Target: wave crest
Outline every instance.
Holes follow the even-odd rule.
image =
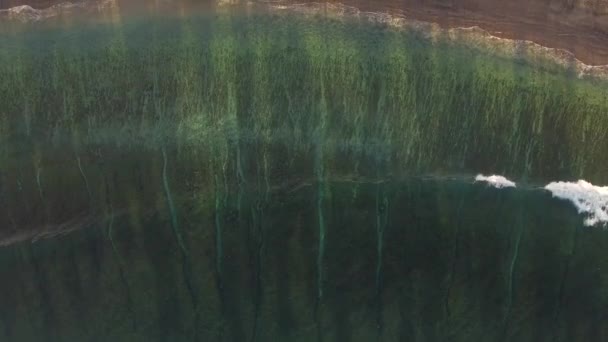
[[[554,197],[570,201],[577,209],[580,214],[588,215],[584,222],[586,226],[594,226],[600,224],[604,226],[608,224],[608,186],[602,187],[594,185],[584,180],[580,180],[577,182],[553,182],[545,186],[545,189],[551,192]]]
[[[478,174],[475,178],[475,182],[485,182],[490,186],[492,186],[496,188],[503,188],[516,187],[516,183],[510,180],[503,176],[497,175],[485,176],[481,174]]]

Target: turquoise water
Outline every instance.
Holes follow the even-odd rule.
[[[0,224],[0,290],[0,334],[8,341],[600,341],[608,339],[607,233],[601,224],[588,228],[574,206],[542,188],[551,181],[585,179],[599,185],[606,182],[608,132],[606,83],[582,79],[551,66],[532,66],[443,41],[432,44],[418,35],[367,22],[285,14],[220,12],[182,18],[142,17],[115,22],[53,27],[40,23],[17,33],[6,30],[0,37]],[[517,187],[498,189],[473,180],[477,173],[502,174],[517,182]]]

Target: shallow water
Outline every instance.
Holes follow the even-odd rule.
[[[606,275],[608,234],[601,224],[585,227],[586,214],[542,188],[551,181],[584,178],[598,185],[607,183],[608,132],[606,83],[581,79],[548,66],[542,68],[441,41],[433,44],[416,34],[358,20],[249,11],[215,11],[182,17],[138,16],[115,21],[53,26],[44,22],[4,31],[0,38],[0,158],[1,250],[0,332],[10,341],[178,341],[449,341],[601,341],[607,339],[608,291]],[[477,172],[505,175],[518,186],[498,189],[474,179]]]

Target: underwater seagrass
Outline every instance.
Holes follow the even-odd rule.
[[[608,340],[604,322],[608,315],[608,233],[600,227],[586,227],[574,208],[541,188],[552,180],[585,179],[596,184],[608,184],[608,87],[604,80],[578,77],[574,72],[501,57],[447,40],[432,42],[417,33],[356,19],[257,12],[248,14],[221,12],[180,18],[138,17],[119,23],[81,24],[71,28],[35,26],[18,34],[0,35],[0,133],[1,269],[0,334],[13,341],[163,340],[238,341],[597,341]],[[499,190],[472,181],[477,172],[508,175],[518,186]]]

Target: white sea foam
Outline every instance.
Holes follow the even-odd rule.
[[[516,187],[516,183],[508,179],[503,176],[497,175],[485,176],[481,174],[480,174],[475,177],[475,182],[485,182],[490,186],[492,186],[496,188],[501,188]]]
[[[584,180],[580,180],[577,182],[553,182],[545,186],[545,189],[551,192],[554,197],[570,201],[577,209],[579,213],[586,214],[587,217],[584,222],[586,226],[593,226],[599,224],[605,225],[608,224],[608,186],[602,187],[594,185]]]

